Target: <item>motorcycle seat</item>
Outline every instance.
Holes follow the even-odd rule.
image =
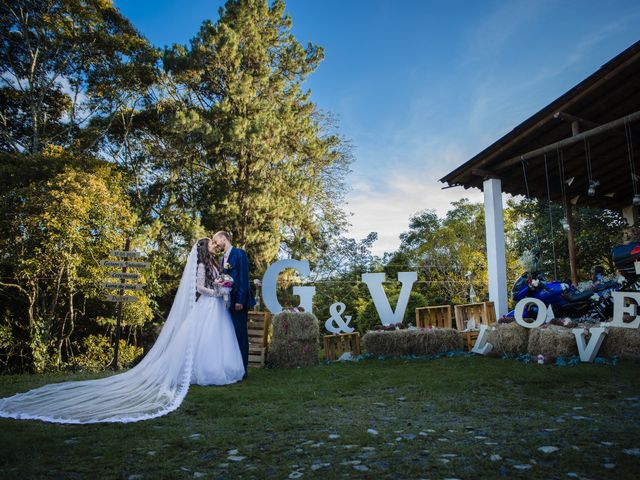
[[[617,287],[620,286],[618,282],[614,280],[614,281],[605,282],[598,285],[594,288],[594,292],[599,292]]]
[[[566,290],[562,295],[564,299],[571,303],[576,302],[585,301],[594,295],[595,291],[586,291],[582,292],[578,291],[572,291]]]

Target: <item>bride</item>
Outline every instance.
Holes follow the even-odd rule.
[[[214,244],[209,238],[203,238],[196,243],[191,250],[169,315],[154,345],[140,363],[126,372],[97,380],[67,382],[48,385],[0,400],[0,417],[19,419],[35,419],[49,422],[82,424],[105,422],[134,422],[159,417],[177,409],[183,401],[190,384],[207,385],[224,385],[240,381],[244,374],[244,367],[231,318],[225,302],[229,295],[229,288],[216,281],[219,275],[213,260]]]

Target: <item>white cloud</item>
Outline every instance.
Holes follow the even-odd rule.
[[[349,236],[359,239],[363,238],[372,231],[378,232],[379,237],[372,249],[374,254],[378,255],[396,250],[399,246],[399,235],[408,229],[409,218],[420,210],[429,209],[435,210],[439,216],[443,216],[451,207],[451,202],[466,197],[473,201],[482,201],[482,192],[475,189],[465,190],[461,188],[441,189],[445,185],[438,182],[433,172],[426,168],[422,171],[411,171],[393,172],[387,175],[380,171],[380,176],[387,179],[381,183],[381,188],[375,189],[370,183],[361,180],[354,183],[351,191],[347,198],[348,208],[353,214]]]

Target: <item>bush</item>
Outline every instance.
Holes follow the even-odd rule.
[[[74,357],[69,361],[69,366],[82,370],[89,371],[99,371],[104,370],[112,363],[114,356],[114,350],[112,342],[106,337],[101,335],[89,335],[82,340],[82,349],[85,351],[80,355]],[[129,368],[143,353],[143,348],[127,344],[124,340],[120,340],[119,349],[118,368]]]
[[[373,330],[375,326],[381,323],[378,313],[374,304],[373,300],[369,300],[364,307],[359,313],[356,320],[356,328],[361,334],[365,334],[368,330]],[[415,309],[421,307],[428,306],[428,302],[422,294],[412,291],[409,296],[409,300],[402,323],[405,327],[411,324],[415,324]],[[393,309],[396,307],[399,297],[399,293],[393,295],[389,298],[389,302]]]

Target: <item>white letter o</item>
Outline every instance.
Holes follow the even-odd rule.
[[[515,321],[520,325],[526,328],[536,328],[544,324],[547,316],[547,307],[541,300],[527,296],[518,302],[514,310]],[[530,323],[525,321],[523,317],[524,309],[528,304],[535,304],[538,308],[538,312],[536,320]]]

